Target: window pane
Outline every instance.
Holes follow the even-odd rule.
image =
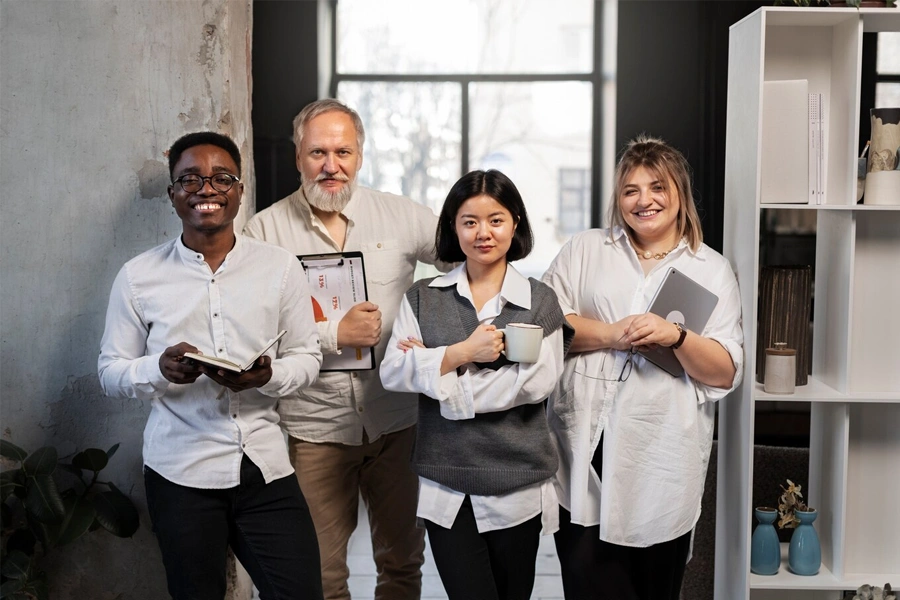
[[[534,83],[491,83],[473,84],[470,89],[471,141],[470,161],[473,169],[497,168],[511,178],[523,196],[535,238],[535,248],[531,255],[516,263],[516,267],[526,275],[540,277],[572,232],[589,228],[592,86],[585,82],[538,82]],[[584,194],[584,206],[573,210],[570,196],[561,224],[562,179],[570,180],[573,168],[584,172],[581,186],[565,187],[568,193]]]
[[[337,4],[337,73],[435,74],[452,73],[587,73],[593,69],[593,0],[566,0],[563,10],[558,0],[339,0]]]
[[[337,92],[338,98],[359,112],[366,131],[366,139],[359,179],[360,184],[377,190],[405,195],[416,201],[431,207],[438,213],[449,187],[460,177],[461,151],[461,86],[456,83],[436,83],[345,82],[340,82]]]
[[[887,108],[900,106],[900,83],[876,83],[876,89],[875,108]]]
[[[900,32],[880,32],[878,35],[877,60],[876,70],[880,74],[900,74]]]

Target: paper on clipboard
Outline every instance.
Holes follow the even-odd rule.
[[[339,320],[353,306],[367,300],[367,295],[363,257],[361,251],[329,254],[297,256],[308,278],[312,300],[314,317],[316,322]],[[345,348],[341,354],[332,354],[324,355],[321,371],[337,371],[374,369],[375,363],[373,348]]]

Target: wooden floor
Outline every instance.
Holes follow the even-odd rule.
[[[351,573],[349,587],[353,600],[372,600],[375,586],[375,569],[372,557],[372,548],[366,512],[360,509],[359,525],[350,541],[348,561]],[[532,600],[562,600],[563,596],[559,565],[552,536],[542,536],[536,566],[536,577]],[[435,566],[426,537],[426,559],[423,568],[423,581],[422,600],[448,599]]]

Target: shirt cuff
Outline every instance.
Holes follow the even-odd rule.
[[[471,419],[475,417],[474,398],[468,368],[459,376],[455,370],[440,377],[439,386],[439,395],[441,416],[449,420],[458,420]]]
[[[337,338],[339,321],[323,321],[317,323],[320,341],[320,348],[323,355],[330,354],[342,354],[338,347]]]

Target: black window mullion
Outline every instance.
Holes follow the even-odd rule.
[[[461,171],[461,175],[468,173],[470,169],[470,105],[469,98],[470,88],[469,81],[461,81]]]

